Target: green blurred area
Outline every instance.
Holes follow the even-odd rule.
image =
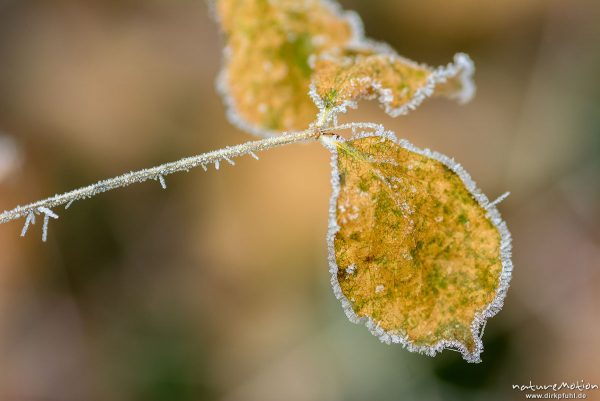
[[[400,347],[382,344],[363,327],[349,324],[329,286],[325,238],[330,190],[328,153],[316,144],[295,146],[266,152],[258,163],[250,157],[217,171],[197,171],[168,177],[168,191],[148,182],[75,204],[50,225],[49,243],[38,241],[39,224],[22,240],[19,222],[0,226],[0,400],[145,400],[524,400],[511,385],[584,380],[600,385],[600,83],[600,6],[596,0],[414,1],[349,1],[342,4],[363,16],[367,35],[391,44],[401,55],[434,65],[446,64],[458,50],[470,53],[476,64],[477,97],[465,107],[443,100],[430,100],[410,115],[392,120],[373,104],[365,103],[343,119],[380,122],[417,145],[446,153],[462,163],[491,199],[509,190],[513,193],[500,207],[514,236],[514,278],[503,311],[489,321],[484,336],[485,351],[480,365],[466,364],[457,352],[446,351],[434,358],[409,353]],[[14,139],[20,151],[12,169],[0,167],[0,210],[122,173],[251,139],[229,124],[213,82],[221,62],[222,42],[204,1],[5,1],[0,1],[0,132]],[[588,399],[600,399],[599,391],[588,393]]]

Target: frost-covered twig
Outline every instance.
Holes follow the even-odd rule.
[[[510,192],[505,192],[495,200],[489,203],[488,207],[495,206],[497,205],[506,199],[510,194]]]
[[[36,213],[44,212],[46,218],[55,216],[46,212],[57,206],[64,204],[68,205],[77,200],[89,198],[104,192],[153,179],[158,179],[165,188],[164,176],[181,171],[186,171],[199,166],[205,168],[207,164],[214,164],[218,168],[220,161],[224,160],[233,165],[232,159],[245,155],[250,155],[255,158],[257,152],[289,144],[317,139],[323,131],[316,128],[312,128],[304,131],[283,134],[279,136],[250,142],[182,159],[150,168],[131,172],[112,178],[100,181],[94,184],[61,194],[23,206],[19,206],[11,210],[5,211],[0,215],[0,224],[8,222],[22,217],[27,216],[26,227],[33,223],[32,216]]]

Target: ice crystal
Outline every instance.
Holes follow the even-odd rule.
[[[495,200],[490,203],[489,206],[495,206],[497,205],[506,199],[510,194],[510,192],[506,192],[500,196]]]
[[[167,187],[165,179],[163,175],[159,175],[158,177],[160,184],[163,189],[167,189]]]
[[[46,243],[48,232],[48,223],[50,218],[58,219],[59,216],[53,212],[53,211],[48,208],[44,207],[39,207],[38,210],[40,213],[44,214],[44,218],[42,230],[42,241]]]
[[[26,217],[26,219],[20,235],[22,237],[24,237],[26,234],[30,225],[31,224],[35,224],[35,215],[33,212],[29,212]]]

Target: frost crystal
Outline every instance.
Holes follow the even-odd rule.
[[[38,210],[39,212],[49,216],[55,219],[58,219],[59,216],[53,212],[53,211],[46,207],[39,207]]]
[[[20,236],[23,237],[25,236],[28,230],[30,224],[35,224],[35,215],[33,212],[29,212],[27,216]]]
[[[167,186],[164,178],[163,175],[159,175],[158,177],[160,184],[163,189],[167,189]]]
[[[48,228],[49,217],[50,218],[58,219],[58,215],[56,214],[51,210],[45,207],[39,207],[37,211],[44,214],[44,218],[42,230],[42,242],[46,242],[47,238]]]
[[[251,151],[251,152],[248,153],[254,158],[254,159],[259,160],[259,158],[255,153]]]
[[[483,325],[481,327],[479,337],[480,341],[483,338],[484,332],[485,329],[487,324],[487,320],[486,319],[483,323]]]
[[[505,192],[505,193],[498,197],[497,199],[492,202],[488,204],[488,207],[497,205],[507,198],[510,194],[510,192]]]

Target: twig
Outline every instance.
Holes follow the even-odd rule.
[[[163,164],[155,167],[131,172],[71,191],[6,211],[0,214],[0,224],[37,213],[41,210],[49,210],[58,206],[86,198],[90,198],[104,192],[157,178],[163,183],[166,175],[181,171],[186,171],[199,166],[205,168],[207,164],[213,163],[218,167],[220,160],[226,160],[231,164],[233,158],[248,155],[256,157],[255,153],[273,148],[290,144],[318,139],[323,132],[318,128],[311,128],[304,131],[283,134],[279,136],[249,142],[194,156]],[[28,217],[30,223],[32,218]]]

